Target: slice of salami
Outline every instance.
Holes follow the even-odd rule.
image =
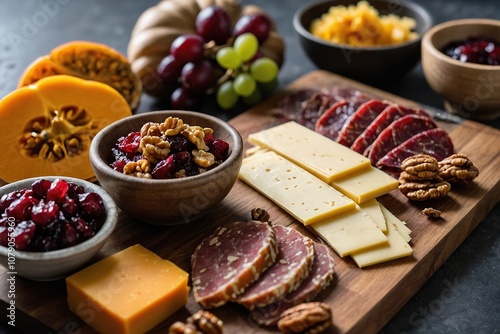
[[[314,261],[309,274],[299,287],[294,291],[285,296],[281,301],[273,303],[265,307],[257,308],[250,313],[252,317],[260,326],[271,326],[276,324],[279,319],[281,313],[285,310],[301,303],[311,301],[323,290],[330,285],[335,275],[334,268],[334,259],[328,247],[325,245],[314,242]]]
[[[192,284],[195,301],[207,308],[220,306],[244,291],[244,289],[259,278],[263,272],[273,264],[277,257],[278,250],[275,230],[267,223],[252,221],[250,222],[237,222],[217,228],[212,235],[206,238],[198,245],[191,258],[192,272]]]
[[[426,154],[434,157],[439,161],[440,161],[454,153],[454,147],[451,139],[447,132],[440,128],[436,128],[416,134],[389,152],[377,162],[377,167],[395,176],[399,176],[401,164],[404,159],[417,154]]]
[[[407,115],[413,114],[430,117],[430,115],[423,110],[418,108],[410,108],[402,106],[398,104],[393,104],[385,108],[383,112],[378,115],[364,131],[359,135],[350,148],[355,151],[366,156],[369,154],[369,148],[381,132],[393,122],[398,119]]]
[[[381,101],[376,99],[372,99],[360,105],[358,109],[352,114],[344,124],[336,140],[339,143],[345,146],[350,147],[354,142],[363,132],[389,105],[389,101]]]
[[[252,310],[257,307],[263,307],[281,299],[284,296],[297,288],[308,275],[314,260],[314,252],[313,241],[293,228],[278,225],[273,227],[275,230],[279,249],[278,256],[274,264],[267,270],[262,275],[256,282],[251,285],[241,294],[231,300],[242,305],[248,309]]]
[[[438,127],[430,117],[415,115],[407,115],[391,123],[387,128],[382,131],[373,143],[368,156],[373,166],[376,166],[378,160],[384,156],[390,151],[415,135],[421,132]]]

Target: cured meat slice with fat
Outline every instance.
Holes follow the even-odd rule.
[[[271,326],[276,324],[279,319],[281,313],[285,310],[301,303],[311,301],[323,290],[330,285],[333,280],[335,274],[334,269],[334,259],[328,247],[325,245],[314,242],[314,261],[309,274],[299,287],[294,291],[287,295],[281,300],[265,307],[257,308],[250,313],[252,317],[260,326]]]
[[[436,124],[430,117],[414,115],[407,115],[391,123],[387,128],[382,131],[374,142],[368,155],[372,165],[376,166],[378,161],[390,151],[415,135],[421,132],[435,128],[437,128]]]
[[[386,172],[398,177],[401,171],[400,167],[403,160],[411,156],[418,154],[426,154],[435,157],[439,162],[454,153],[454,147],[451,139],[447,132],[440,128],[436,128],[416,134],[389,152],[377,162],[377,166]]]
[[[277,258],[278,248],[275,230],[267,223],[253,221],[249,222],[235,222],[226,226],[218,227],[213,234],[203,240],[196,248],[191,258],[192,274],[192,284],[195,301],[199,303],[206,308],[217,307],[222,305],[244,291],[244,289],[259,278],[263,272],[273,264]]]
[[[369,154],[369,148],[383,130],[396,120],[409,114],[413,114],[430,117],[428,113],[421,109],[417,108],[410,108],[397,104],[393,104],[385,108],[383,112],[378,115],[364,131],[359,135],[350,148],[355,151],[366,156]]]
[[[263,307],[281,299],[284,296],[297,288],[308,275],[314,260],[314,248],[312,239],[305,236],[293,228],[277,225],[273,227],[275,229],[278,245],[278,255],[274,264],[267,270],[262,275],[256,282],[251,285],[241,294],[231,300],[242,305],[248,309],[252,310],[257,307]]]
[[[349,100],[343,100],[332,105],[319,117],[315,125],[314,130],[319,133],[333,140],[336,140],[341,130],[345,123],[349,118],[359,107],[361,105],[370,99],[364,95],[356,95],[356,98]]]
[[[389,102],[372,99],[360,105],[356,111],[347,119],[338,135],[336,141],[345,146],[350,147],[353,143],[374,120],[389,106]]]

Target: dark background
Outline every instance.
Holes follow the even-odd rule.
[[[484,221],[470,235],[457,250],[395,317],[383,328],[382,333],[500,333],[500,208],[498,204]],[[0,0],[0,98],[14,90],[23,69],[37,57],[47,53],[53,48],[64,42],[78,39],[94,41],[107,44],[125,54],[131,31],[139,15],[146,9],[156,4],[156,0]],[[300,48],[292,24],[294,11],[310,1],[302,0],[258,0],[246,1],[241,4],[256,4],[264,8],[275,20],[279,32],[284,36],[286,44],[285,64],[279,74],[280,86],[284,86],[316,68],[306,57]],[[436,23],[454,19],[474,17],[500,19],[500,3],[496,0],[469,1],[465,0],[417,0],[431,12]],[[402,81],[380,88],[421,103],[441,108],[443,101],[427,85],[420,65],[417,65]],[[143,96],[139,112],[162,108],[162,104],[147,96]],[[226,119],[236,116],[240,110],[221,113],[216,110],[206,110]],[[4,324],[0,324],[0,332],[15,332]],[[484,123],[500,129],[500,122],[497,120]]]

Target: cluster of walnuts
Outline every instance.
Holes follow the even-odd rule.
[[[421,201],[440,198],[446,196],[451,189],[451,184],[456,184],[465,185],[471,181],[479,175],[479,169],[463,154],[454,154],[440,161],[431,156],[423,154],[418,154],[405,159],[402,163],[401,167],[402,171],[399,178],[399,190],[411,200],[417,201]]]

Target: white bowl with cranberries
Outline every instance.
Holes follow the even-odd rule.
[[[6,268],[8,272],[32,280],[45,281],[61,279],[84,266],[97,254],[113,231],[117,223],[118,211],[111,197],[99,186],[90,182],[70,177],[42,176],[43,177],[25,179],[0,187],[0,264]]]
[[[225,198],[236,182],[243,158],[243,142],[241,136],[235,128],[225,121],[213,116],[192,111],[168,110],[143,113],[127,117],[111,124],[100,131],[92,141],[89,153],[90,161],[99,182],[114,200],[117,206],[135,220],[157,225],[172,225],[188,223],[201,218],[215,208]],[[207,165],[199,164],[199,158],[204,161],[206,156],[208,160]],[[196,132],[199,139],[191,138]]]

